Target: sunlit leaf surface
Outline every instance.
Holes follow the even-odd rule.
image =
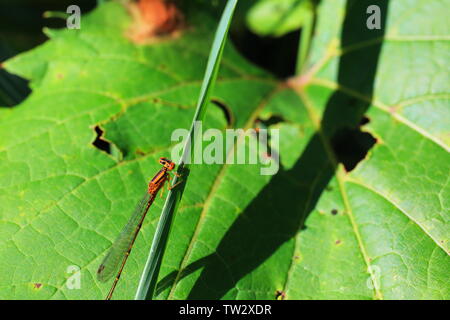
[[[255,119],[281,118],[269,127],[280,129],[281,170],[274,176],[260,176],[260,165],[194,165],[172,229],[157,291],[159,299],[207,298],[212,299],[274,299],[282,295],[287,299],[449,299],[449,242],[450,174],[449,43],[447,8],[444,1],[383,1],[382,30],[367,30],[367,1],[335,1],[323,1],[318,10],[319,18],[307,73],[288,82],[279,82],[241,58],[231,45],[227,46],[214,96],[231,111],[233,128],[255,128]],[[134,44],[125,35],[131,22],[127,11],[117,3],[107,3],[83,18],[81,30],[49,30],[50,41],[5,63],[7,70],[30,79],[33,92],[19,107],[0,110],[0,299],[103,299],[110,287],[96,280],[96,269],[145,190],[148,179],[159,169],[157,158],[170,155],[172,130],[189,127],[200,87],[216,21],[197,7],[185,12],[188,27],[177,37],[146,44]],[[158,198],[146,220],[116,290],[115,298],[131,299],[134,295],[163,202]],[[351,172],[346,171],[336,152],[336,138],[346,130],[361,130],[377,139],[365,157]],[[222,109],[211,105],[203,127],[225,129],[228,125]],[[123,155],[108,154],[91,144],[96,138],[95,125],[104,130],[104,139]],[[80,288],[75,287],[72,266],[79,266],[81,275]],[[360,127],[364,113],[367,118]]]

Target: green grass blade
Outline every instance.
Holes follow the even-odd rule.
[[[195,134],[194,126],[196,121],[202,121],[206,112],[210,94],[213,88],[219,69],[221,59],[232,17],[238,0],[228,0],[218,27],[210,53],[196,110],[187,141],[184,147],[183,154],[179,162],[177,163],[178,167],[177,173],[182,174],[183,185],[185,185],[188,175],[188,171],[189,163],[186,163],[191,154],[191,150],[195,150],[195,143],[198,137],[193,135]],[[169,234],[173,216],[181,199],[183,187],[176,187],[168,193],[157,228],[155,232],[152,244],[138,287],[135,297],[136,300],[152,299],[155,289],[161,263]],[[176,184],[179,180],[176,176],[172,184]]]

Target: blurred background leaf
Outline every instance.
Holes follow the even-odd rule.
[[[252,31],[262,36],[281,36],[293,31],[300,29],[306,21],[307,22],[313,14],[313,0],[258,0],[249,11],[247,17],[247,23]]]

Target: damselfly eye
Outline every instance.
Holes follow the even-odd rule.
[[[164,157],[162,157],[159,159],[159,163],[169,170],[173,170],[175,167],[175,163],[174,163],[170,160]]]
[[[164,166],[166,167],[170,170],[173,170],[175,167],[175,163],[174,163],[170,161],[171,162],[167,163],[168,164]]]

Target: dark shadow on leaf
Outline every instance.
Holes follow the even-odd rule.
[[[233,223],[221,240],[214,253],[190,264],[183,270],[180,278],[198,269],[203,268],[188,297],[190,299],[219,299],[235,287],[239,281],[261,265],[278,250],[281,245],[295,237],[304,227],[306,219],[315,207],[323,192],[329,190],[329,183],[335,172],[335,163],[330,154],[331,142],[337,133],[344,129],[357,130],[365,113],[369,107],[382,41],[365,48],[349,52],[340,58],[338,80],[341,85],[365,95],[370,100],[361,101],[337,91],[329,99],[321,121],[322,132],[314,135],[307,144],[300,158],[290,170],[281,169]],[[346,16],[341,37],[342,44],[344,48],[356,43],[369,41],[383,36],[384,22],[387,12],[388,1],[375,1],[380,6],[383,20],[381,30],[367,30],[366,25],[366,10],[374,1],[359,0],[347,2]],[[344,208],[335,208],[336,214]],[[276,298],[276,292],[274,287],[274,298]],[[168,285],[174,286],[173,282]]]
[[[320,137],[315,135],[300,158],[292,169],[287,171],[281,169],[279,173],[273,177],[269,183],[240,215],[227,232],[216,249],[215,254],[210,255],[201,274],[189,295],[188,299],[218,299],[235,286],[239,280],[256,268],[268,258],[284,243],[292,239],[303,226],[307,216],[314,208],[322,192],[333,175],[334,167],[325,151]],[[295,206],[291,205],[295,199]]]
[[[155,291],[155,296],[159,296],[163,291],[172,286],[175,281],[178,274],[179,270],[175,270],[170,273],[158,282],[157,287]],[[203,268],[208,260],[212,258],[213,254],[211,254],[194,262],[190,264],[183,270],[182,270],[179,278],[181,279],[191,274],[197,270]]]

